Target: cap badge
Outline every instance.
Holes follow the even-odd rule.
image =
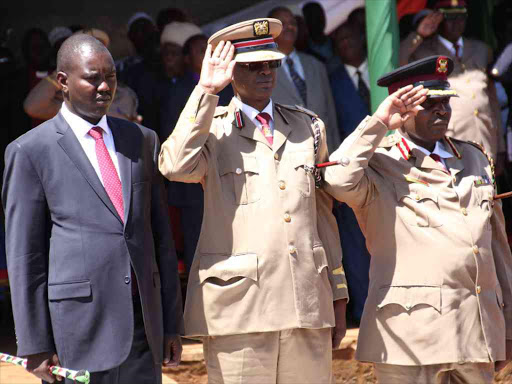
[[[269,35],[269,24],[268,20],[262,20],[253,23],[253,31],[255,36],[260,36]]]
[[[448,61],[446,57],[439,57],[437,63],[436,67],[436,71],[441,74],[443,74],[447,72],[448,70]]]

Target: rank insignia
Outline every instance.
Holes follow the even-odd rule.
[[[269,35],[270,31],[269,30],[269,24],[268,20],[262,20],[253,23],[253,28],[254,36],[260,36]]]
[[[448,70],[448,61],[446,57],[442,56],[440,56],[437,61],[436,70],[437,72],[442,74],[447,72]]]
[[[487,175],[483,175],[481,176],[476,176],[474,181],[474,185],[477,186],[484,185],[488,185],[492,184],[492,183],[490,179]]]
[[[411,156],[411,149],[403,137],[401,140],[396,143],[398,144],[396,144],[402,155],[405,160],[409,160]]]
[[[244,126],[243,118],[242,113],[238,108],[235,112],[235,124],[237,128],[242,129]]]

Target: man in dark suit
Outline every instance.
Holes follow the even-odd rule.
[[[11,143],[6,150],[4,181],[2,195],[6,218],[8,267],[19,355],[28,358],[28,370],[50,383],[56,379],[48,373],[48,365],[58,364],[73,369],[89,369],[94,384],[161,383],[161,364],[178,365],[181,353],[182,312],[175,253],[168,221],[162,181],[156,162],[159,151],[159,143],[156,133],[137,124],[105,116],[116,92],[116,76],[114,62],[108,50],[93,37],[81,33],[66,40],[59,51],[57,80],[62,87],[65,102],[57,116],[35,128]]]

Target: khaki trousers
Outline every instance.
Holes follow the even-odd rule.
[[[331,328],[323,329],[295,329],[276,332],[270,332],[211,337],[205,337],[203,341],[204,356],[208,374],[208,384],[332,384],[332,351]]]
[[[494,363],[466,363],[462,364],[456,363],[416,366],[404,366],[388,364],[383,364],[375,363],[375,371],[379,384],[482,384],[492,384],[494,376]]]

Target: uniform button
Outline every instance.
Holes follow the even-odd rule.
[[[285,190],[286,189],[286,185],[284,181],[280,181],[278,184],[278,185],[281,190]]]
[[[284,221],[288,223],[291,222],[291,217],[287,212],[284,216]]]
[[[129,284],[131,280],[129,276],[125,276],[124,280],[125,284]]]
[[[277,160],[279,160],[279,156],[276,152],[274,155],[274,159]]]
[[[502,302],[501,307],[504,308],[505,306],[504,302],[503,304]]]
[[[340,160],[341,165],[345,167],[349,165],[350,163],[350,159],[346,157],[342,157],[341,162]]]
[[[405,306],[406,310],[410,310],[412,308],[411,304],[407,303],[409,304],[405,304],[407,305]]]
[[[125,233],[124,236],[126,239],[129,239],[129,234],[127,233]]]
[[[467,216],[468,214],[468,213],[466,208],[462,208],[461,211],[464,216]]]
[[[295,246],[290,245],[289,248],[289,253],[292,254],[296,253],[297,249]]]
[[[456,177],[453,177],[452,179],[454,184],[455,182],[456,184]]]
[[[476,97],[476,95],[473,91],[472,95],[472,99],[475,99]]]
[[[242,169],[240,168],[238,168],[235,170],[236,174],[240,175],[242,173]]]
[[[476,288],[476,293],[479,294],[481,293],[481,288],[482,287],[478,286]]]
[[[478,246],[475,245],[472,247],[473,251],[474,254],[478,254],[479,252]]]
[[[490,201],[493,201],[494,197],[492,193],[488,193],[490,194],[488,196]]]
[[[419,201],[420,200],[420,196],[418,195],[416,195],[415,198],[415,200]]]
[[[479,112],[478,109],[475,109],[474,111],[474,115],[477,116],[478,116]]]

